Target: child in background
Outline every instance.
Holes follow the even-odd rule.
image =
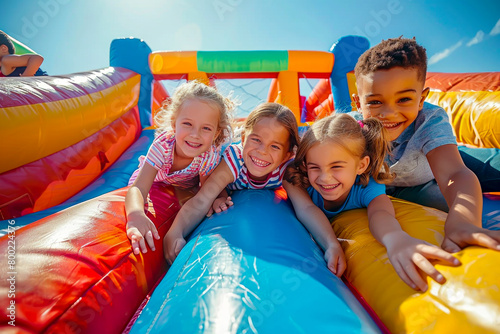
[[[24,77],[37,75],[35,76],[48,75],[39,68],[43,61],[43,57],[37,54],[16,55],[14,45],[7,34],[0,30],[0,77],[12,77],[19,76]]]
[[[231,190],[246,189],[273,189],[281,186],[284,173],[288,164],[299,141],[297,122],[293,113],[287,108],[277,103],[265,103],[256,107],[249,115],[246,120],[240,144],[230,145],[223,154],[223,160],[203,185],[200,190],[195,196],[185,203],[177,215],[171,227],[164,238],[164,247],[165,257],[169,263],[172,263],[186,243],[185,238],[201,221],[206,214],[212,209],[218,212],[222,211],[232,204],[225,189]]]
[[[355,68],[355,73],[358,92],[354,97],[357,107],[365,119],[371,117],[379,119],[388,133],[392,146],[392,154],[387,157],[391,172],[396,173],[396,178],[387,188],[387,194],[448,212],[445,227],[445,237],[441,247],[446,251],[455,252],[468,245],[478,245],[494,249],[500,249],[500,231],[489,231],[481,228],[482,197],[481,188],[476,175],[465,166],[460,156],[454,135],[446,113],[442,108],[424,102],[429,92],[429,88],[424,88],[427,66],[426,50],[413,39],[398,38],[384,41],[368,50],[360,57]]]
[[[346,114],[336,114],[315,122],[306,132],[301,142],[292,168],[288,169],[287,178],[291,183],[284,181],[284,186],[294,207],[297,216],[310,232],[316,240],[327,239],[326,243],[338,243],[328,220],[344,211],[359,208],[367,208],[370,230],[376,239],[386,247],[389,259],[402,280],[412,288],[426,291],[427,285],[417,270],[419,268],[439,283],[444,283],[445,279],[434,267],[428,259],[439,260],[448,265],[458,265],[459,261],[443,250],[426,242],[412,237],[403,231],[395,217],[395,212],[392,204],[385,192],[385,183],[390,182],[394,177],[391,173],[387,173],[388,167],[384,160],[389,151],[389,144],[382,123],[376,119],[372,118],[357,122],[354,118]],[[328,266],[333,273],[339,274],[338,269]],[[317,206],[322,211],[320,215],[316,214]]]
[[[146,156],[141,156],[139,167],[133,174],[129,182],[131,186],[126,195],[125,206],[127,217],[127,235],[131,242],[134,253],[147,252],[146,242],[154,252],[154,239],[159,240],[159,235],[153,223],[145,214],[144,207],[153,182],[161,182],[183,188],[189,188],[196,187],[206,179],[219,163],[221,155],[221,146],[224,142],[229,141],[232,135],[231,123],[232,119],[231,113],[234,106],[232,101],[224,97],[213,88],[192,80],[178,87],[172,97],[168,106],[160,110],[156,117],[158,127],[156,136]]]

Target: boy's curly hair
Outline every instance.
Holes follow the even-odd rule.
[[[385,40],[364,52],[358,60],[354,70],[356,78],[380,70],[387,70],[395,67],[410,68],[415,68],[418,72],[418,79],[424,82],[426,77],[427,67],[427,60],[426,49],[417,43],[415,38],[411,39],[400,37],[397,38]]]

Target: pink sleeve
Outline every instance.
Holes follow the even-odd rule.
[[[216,148],[215,146],[212,146],[209,151],[206,152],[206,154],[203,159],[202,164],[200,168],[199,174],[202,176],[206,176],[213,172],[220,162],[221,158],[221,149],[220,147]]]
[[[166,146],[167,146],[167,133],[162,133],[156,138],[154,140],[149,149],[145,158],[145,162],[147,163],[156,169],[159,170],[162,168],[166,160],[165,156],[168,154]]]

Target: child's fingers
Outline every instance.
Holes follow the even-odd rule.
[[[346,268],[346,264],[345,259],[341,257],[338,261],[337,266],[337,271],[338,277],[341,277]]]
[[[211,207],[208,212],[206,216],[206,217],[210,217],[214,212],[213,208]]]
[[[476,245],[492,249],[499,250],[500,250],[500,243],[496,240],[500,240],[500,232],[498,231],[487,231],[485,230],[484,232],[472,233],[469,240],[466,241],[470,244],[475,245]]]
[[[421,269],[424,273],[431,277],[432,279],[441,284],[445,283],[446,279],[444,277],[427,259],[427,258],[418,253],[413,256],[413,261],[417,267]]]
[[[156,227],[152,222],[151,227],[151,229],[153,236],[156,240],[159,240],[160,238],[160,236]]]
[[[140,252],[139,244],[137,239],[136,236],[132,236],[131,239],[131,246],[133,251],[135,255],[138,255]]]
[[[186,243],[184,239],[177,239],[175,243],[175,247],[174,252],[176,258]]]
[[[423,256],[417,253],[413,256],[413,261],[406,261],[402,263],[402,267],[405,272],[411,281],[424,293],[427,289],[427,284],[417,270],[414,262],[417,262],[427,270],[431,271],[436,268],[429,264],[432,269],[424,265],[425,261],[427,261]]]
[[[416,290],[419,290],[420,288],[410,277],[407,273],[406,270],[410,269],[409,268],[403,269],[403,267],[399,262],[395,262],[394,261],[393,266],[395,270],[399,276],[407,285]],[[416,274],[420,277],[418,273]],[[410,265],[413,267],[413,264]],[[420,280],[422,280],[421,277]]]
[[[139,231],[137,228],[131,228],[127,230],[127,235],[130,240],[131,240],[131,244],[134,254],[138,255],[141,251],[144,253],[148,252],[147,251],[143,236]]]
[[[433,245],[424,245],[420,250],[422,255],[429,259],[439,260],[442,264],[452,266],[457,266],[461,264],[459,260],[451,254]]]
[[[147,233],[146,231],[145,238],[147,243],[153,252],[154,251],[155,251],[154,239],[153,238],[153,233],[152,231],[148,231]]]
[[[337,276],[337,258],[335,257],[333,257],[328,260],[328,268],[331,272]]]
[[[140,248],[142,253],[147,253],[147,249],[144,237],[140,236],[142,237],[138,240]]]
[[[166,252],[166,259],[168,264],[171,266],[176,256],[175,255],[173,247],[170,247]]]
[[[445,237],[441,246],[442,249],[450,253],[455,253],[460,251],[461,249],[461,247],[454,242],[449,238]]]

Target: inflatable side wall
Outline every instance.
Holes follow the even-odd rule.
[[[140,76],[129,70],[117,68],[108,68],[100,70],[57,77],[5,78],[0,81],[0,95],[2,99],[0,110],[0,149],[2,156],[0,167],[0,180],[2,191],[0,197],[0,219],[10,219],[51,207],[64,201],[87,186],[116,160],[140,136],[141,128],[137,107]]]

